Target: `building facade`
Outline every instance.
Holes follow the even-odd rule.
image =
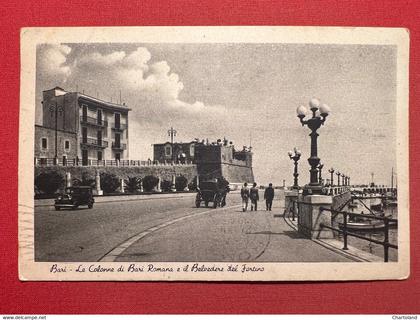
[[[130,109],[126,106],[104,101],[78,92],[68,92],[61,88],[57,87],[43,92],[42,108],[43,112],[43,126],[35,126],[35,157],[42,159],[56,158],[60,160],[74,158],[83,165],[87,165],[91,160],[118,160],[127,159],[129,155],[128,147],[129,143],[128,126],[128,113]]]

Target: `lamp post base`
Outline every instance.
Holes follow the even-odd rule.
[[[323,194],[323,186],[319,184],[318,185],[314,185],[308,184],[303,187],[303,194],[304,196],[309,195],[319,195]]]

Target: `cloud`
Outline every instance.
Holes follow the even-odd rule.
[[[126,55],[125,52],[121,51],[117,51],[106,55],[96,52],[94,52],[86,56],[81,57],[77,62],[78,67],[100,68],[112,66],[120,62],[124,59]]]
[[[164,60],[156,62],[151,62],[152,56],[149,50],[144,47],[139,47],[132,52],[116,51],[104,54],[96,51],[75,59],[73,75],[80,82],[87,78],[89,82],[94,82],[97,86],[94,90],[102,89],[106,88],[106,91],[121,90],[124,94],[125,100],[133,109],[134,113],[138,119],[144,119],[149,116],[155,116],[159,113],[161,117],[169,116],[176,119],[180,113],[195,113],[204,111],[207,108],[211,108],[213,112],[219,112],[223,111],[223,107],[219,106],[209,106],[200,101],[188,102],[180,99],[180,93],[184,89],[184,85],[178,74],[172,72],[169,63]],[[156,117],[151,117],[148,121],[152,120],[157,120]]]
[[[216,123],[218,128],[227,127],[229,116],[225,107],[218,105],[210,105],[200,101],[186,101],[180,97],[183,90],[187,90],[179,75],[172,70],[169,62],[164,60],[154,61],[151,53],[146,47],[139,47],[132,51],[123,50],[105,51],[100,51],[93,47],[75,47],[73,52],[67,45],[45,47],[40,53],[40,59],[43,63],[43,71],[48,67],[49,78],[43,83],[50,86],[61,85],[67,90],[78,90],[108,101],[118,96],[122,91],[122,99],[132,110],[130,114],[130,156],[134,159],[145,158],[144,153],[151,154],[151,143],[161,142],[167,138],[166,131],[168,126],[178,127],[180,139],[189,140],[197,136],[205,138],[217,135]],[[61,84],[58,80],[57,75],[61,75]]]
[[[37,62],[37,69],[39,73],[46,77],[59,77],[65,81],[67,77],[71,74],[71,66],[67,64],[67,56],[71,53],[72,49],[66,45],[54,44],[46,44],[41,46],[39,58]]]

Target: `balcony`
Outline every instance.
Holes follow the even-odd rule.
[[[120,151],[126,150],[126,144],[122,143],[120,143],[112,142],[112,149]]]
[[[107,148],[108,146],[108,142],[103,140],[99,140],[94,138],[89,138],[85,139],[82,139],[81,144],[85,146],[90,147],[101,149]]]
[[[99,119],[92,117],[88,117],[80,116],[80,120],[82,124],[88,125],[92,125],[98,127],[108,127],[108,122],[105,120]]]
[[[121,132],[127,129],[127,124],[121,124],[123,123],[117,124],[113,123],[111,127],[113,131],[114,130],[118,132]]]

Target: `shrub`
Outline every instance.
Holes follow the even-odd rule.
[[[73,186],[89,186],[93,188],[95,187],[95,183],[96,183],[95,177],[91,177],[89,174],[85,173],[83,173],[81,179],[75,178],[73,180]]]
[[[38,189],[42,192],[46,194],[53,194],[61,187],[63,187],[64,183],[64,178],[60,174],[55,171],[50,171],[52,172],[45,172],[38,175],[35,179],[35,184]]]
[[[186,177],[182,176],[177,176],[175,180],[175,187],[176,191],[182,191],[187,187],[188,181]]]
[[[134,193],[140,189],[141,182],[141,178],[139,177],[128,177],[125,181],[125,188],[128,192],[133,193]]]
[[[156,177],[152,175],[148,175],[143,178],[143,187],[146,192],[151,192],[158,184],[159,179]]]
[[[173,186],[172,182],[167,180],[163,180],[161,183],[161,187],[162,191],[163,191],[167,192],[172,191],[172,186]]]
[[[110,193],[115,192],[120,185],[120,183],[119,179],[116,175],[104,172],[103,171],[100,175],[100,179],[101,189],[106,193]]]
[[[197,177],[195,176],[192,181],[188,183],[188,186],[187,186],[190,191],[196,191],[197,189]]]

